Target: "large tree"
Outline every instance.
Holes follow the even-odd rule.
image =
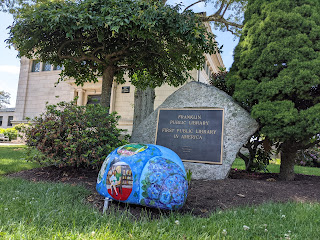
[[[280,178],[287,180],[294,180],[294,170],[295,156],[298,150],[307,148],[319,141],[315,136],[320,132],[320,16],[320,2],[316,0],[272,0],[268,1],[260,0],[249,0],[245,15],[244,26],[239,43],[235,50],[233,63],[227,83],[234,90],[233,97],[251,112],[252,116],[258,120],[261,126],[261,132],[274,141],[280,142],[281,157]]]
[[[206,22],[211,22],[218,29],[222,31],[228,31],[236,36],[240,35],[243,25],[242,24],[244,11],[246,7],[247,0],[198,0],[194,1],[186,1],[180,2],[181,6],[185,6],[184,11],[186,11],[194,6],[203,3],[207,4],[204,10],[208,10],[211,13],[213,8],[215,13],[209,14],[199,14],[201,21]],[[148,90],[136,89],[135,94],[133,132],[139,124],[151,113],[152,113],[154,109],[155,89],[151,88],[146,89]],[[163,0],[161,1],[163,4],[167,3],[171,4],[171,1]],[[148,0],[149,2],[153,2],[155,0]]]
[[[89,81],[97,82],[97,76],[102,76],[102,89],[101,104],[106,107],[110,106],[111,87],[114,79],[118,82],[123,82],[125,73],[129,76],[133,84],[140,88],[150,87],[154,88],[166,83],[175,86],[183,84],[190,76],[188,71],[201,66],[204,52],[214,53],[216,47],[213,35],[207,32],[197,15],[191,11],[179,12],[179,8],[166,6],[159,2],[123,0],[96,0],[40,2],[36,4],[26,5],[18,9],[14,22],[10,29],[10,36],[7,42],[14,45],[18,49],[21,56],[33,57],[45,62],[57,65],[64,64],[64,69],[61,74],[61,80],[67,77],[75,78],[75,83],[79,85]]]

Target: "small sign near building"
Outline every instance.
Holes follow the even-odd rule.
[[[224,109],[218,108],[206,108],[202,109],[198,108],[188,108],[186,109],[159,109],[158,116],[155,144],[169,148],[178,154],[180,158],[184,161],[217,164],[222,164],[223,137],[224,123]]]

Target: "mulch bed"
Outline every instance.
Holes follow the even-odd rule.
[[[189,188],[187,201],[183,208],[178,211],[183,214],[190,213],[196,216],[208,216],[218,209],[224,210],[229,208],[248,205],[247,206],[256,205],[267,202],[286,202],[290,201],[307,202],[320,202],[320,177],[297,174],[294,181],[282,181],[278,180],[278,174],[262,173],[250,173],[239,170],[232,170],[228,178],[224,180],[207,181],[203,180],[192,180]],[[40,181],[61,182],[71,184],[81,184],[91,191],[91,195],[87,197],[87,201],[102,211],[104,198],[96,192],[95,187],[98,171],[82,169],[76,169],[69,167],[58,168],[53,166],[17,172],[8,176],[13,177],[19,177],[36,182]],[[129,211],[132,216],[139,217],[142,211],[147,211],[151,217],[156,217],[162,214],[168,213],[168,211],[161,211],[157,209],[146,208],[136,205],[130,205],[113,201],[111,205],[117,208],[117,211]]]

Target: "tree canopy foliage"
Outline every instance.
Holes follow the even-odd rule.
[[[68,1],[40,2],[36,4],[24,5],[18,9],[14,23],[10,28],[10,36],[6,43],[13,44],[19,51],[20,55],[38,59],[56,65],[64,65],[60,80],[70,77],[75,78],[75,83],[79,85],[89,81],[97,82],[97,76],[102,76],[102,91],[101,104],[109,107],[112,83],[115,76],[117,82],[123,82],[125,73],[132,79],[132,83],[140,88],[161,86],[164,82],[174,86],[182,85],[190,76],[188,71],[200,67],[203,61],[203,52],[214,53],[216,46],[213,34],[207,32],[199,17],[191,11],[179,12],[179,7],[170,7],[158,2],[123,0],[94,0]]]
[[[10,100],[10,94],[2,90],[0,90],[0,109],[5,107],[5,105],[10,103],[9,98]]]
[[[316,136],[320,131],[320,25],[320,2],[316,0],[274,0],[270,1],[256,0],[249,0],[245,15],[244,26],[239,43],[235,50],[234,61],[226,84],[233,89],[233,97],[251,112],[252,116],[261,123],[261,133],[276,141],[281,142],[281,176],[285,179],[292,179],[295,153],[300,149],[306,148],[319,141]]]
[[[14,3],[14,2],[7,0],[0,0],[0,11],[4,11],[5,12],[9,10],[9,9],[13,7]]]

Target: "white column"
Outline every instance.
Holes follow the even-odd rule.
[[[70,91],[70,97],[69,101],[73,101],[75,97],[75,90],[71,90],[73,91]]]
[[[83,106],[84,105],[83,102],[85,90],[81,89],[77,89],[78,96],[77,103],[78,106]]]

